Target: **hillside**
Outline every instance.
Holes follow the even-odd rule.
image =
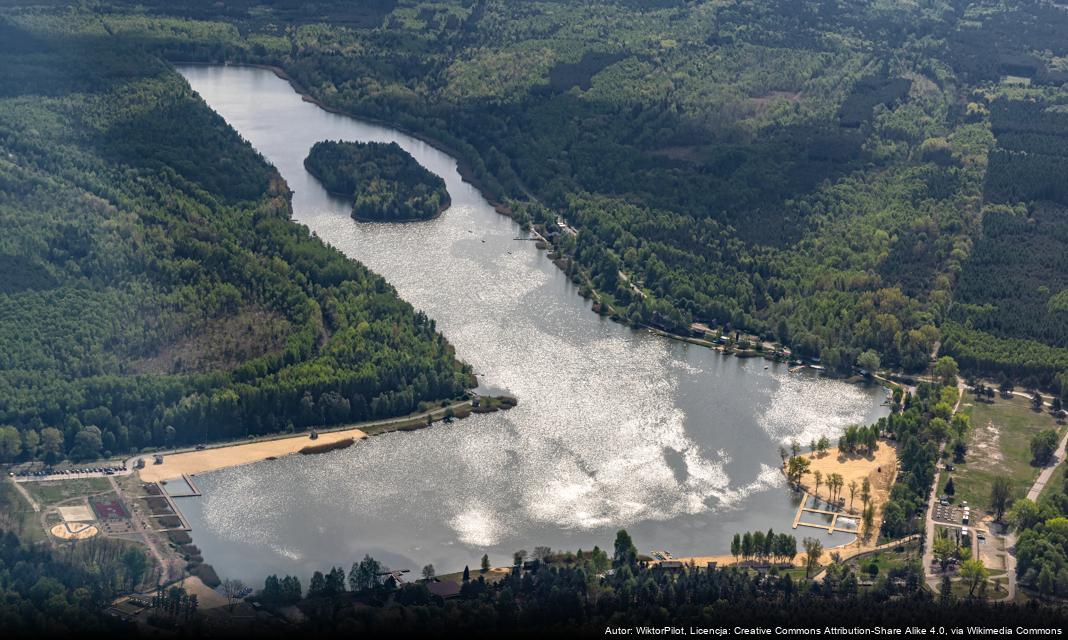
[[[403,301],[383,279],[323,243],[289,219],[288,188],[269,165],[194,94],[182,78],[166,64],[110,33],[98,19],[79,14],[23,12],[0,19],[0,260],[5,274],[0,290],[0,425],[6,425],[2,458],[119,455],[146,447],[191,443],[408,413],[421,405],[462,394],[468,375],[432,321]]]

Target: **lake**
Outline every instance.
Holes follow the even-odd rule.
[[[271,71],[258,68],[189,66],[178,69],[198,93],[279,170],[293,191],[293,215],[326,242],[386,277],[406,300],[427,313],[478,374],[482,392],[507,392],[520,398],[518,408],[417,431],[373,437],[350,448],[316,456],[293,456],[197,476],[203,497],[179,500],[193,527],[194,542],[222,577],[237,577],[257,586],[270,573],[298,575],[306,585],[312,571],[350,565],[368,553],[392,568],[418,569],[432,562],[440,573],[477,565],[484,552],[496,563],[510,562],[512,552],[540,545],[557,549],[610,548],[617,528],[627,527],[641,552],[665,548],[676,555],[727,553],[732,534],[755,529],[788,531],[797,505],[779,470],[779,446],[794,437],[804,444],[825,433],[834,440],[845,425],[870,422],[887,413],[884,390],[817,378],[762,359],[741,359],[621,326],[590,312],[589,304],[512,220],[499,214],[458,173],[455,159],[423,142],[395,130],[327,112],[305,101]],[[315,141],[328,140],[396,142],[446,183],[453,205],[438,219],[410,224],[362,223],[350,218],[351,203],[329,195],[301,164]],[[852,534],[825,535],[799,530],[796,536],[818,535],[827,546],[845,543]]]

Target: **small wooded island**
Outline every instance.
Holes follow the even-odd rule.
[[[450,205],[450,198],[443,179],[425,169],[396,143],[366,143],[331,141],[321,141],[314,144],[304,163],[306,169],[320,181],[329,192],[353,198],[353,217],[358,220],[375,221],[407,221],[429,219],[441,213]]]

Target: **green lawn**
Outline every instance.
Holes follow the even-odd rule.
[[[1050,479],[1040,493],[1036,502],[1040,502],[1052,493],[1064,490],[1068,484],[1066,483],[1064,474],[1066,468],[1064,464],[1060,464]]]
[[[954,478],[956,503],[966,499],[974,507],[984,509],[989,508],[991,486],[995,477],[1006,476],[1013,482],[1014,498],[1023,498],[1040,471],[1039,467],[1031,466],[1030,443],[1032,436],[1045,429],[1054,428],[1062,435],[1063,430],[1048,413],[1033,411],[1029,399],[1014,396],[1011,400],[999,396],[991,403],[976,403],[973,396],[967,395],[962,403],[961,411],[970,416],[971,428],[967,437],[968,449],[965,463],[955,463],[955,469],[951,474],[943,473],[939,490],[941,494],[950,475]]]
[[[13,531],[25,542],[34,542],[42,540],[45,536],[38,518],[39,514],[35,512],[22,496],[18,494],[12,483],[3,479],[0,483],[0,527]]]
[[[110,491],[111,487],[107,478],[85,478],[81,479],[60,480],[43,482],[29,482],[21,484],[38,502],[42,508],[62,502],[68,499]]]
[[[998,591],[995,585],[992,581],[988,580],[985,591],[983,590],[981,585],[976,586],[972,597],[979,598],[981,594],[987,599],[991,598],[995,599],[1004,597],[1005,591]],[[962,581],[953,581],[951,591],[956,598],[960,600],[965,600],[969,598],[969,586]]]
[[[846,563],[858,576],[868,577],[867,568],[873,561],[879,569],[877,576],[884,576],[892,569],[899,568],[919,559],[919,544],[915,540],[905,544],[902,551],[898,552],[893,549],[888,549],[854,558],[849,559]]]

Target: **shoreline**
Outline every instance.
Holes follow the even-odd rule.
[[[471,400],[467,400],[416,414],[331,428],[316,430],[318,437],[312,441],[309,431],[291,434],[275,434],[249,441],[234,441],[200,449],[188,449],[157,453],[165,456],[161,465],[152,464],[149,459],[157,452],[147,453],[132,457],[146,459],[145,468],[132,470],[142,482],[157,482],[179,478],[183,475],[191,476],[268,460],[288,455],[303,455],[301,449],[338,444],[347,440],[354,442],[387,433],[429,428],[428,417],[434,422],[442,421],[451,408],[455,418],[462,419],[471,415]]]
[[[456,162],[457,171],[463,181],[473,186],[497,213],[515,221],[510,207],[487,192],[485,186],[473,173],[471,168],[460,154],[443,142],[394,122],[368,116],[354,114],[326,104],[314,96],[283,68],[276,65],[250,62],[221,62],[179,61],[167,59],[172,66],[224,66],[253,68],[272,72],[275,76],[287,82],[303,101],[310,103],[329,113],[392,129],[422,142],[447,155]],[[761,357],[767,361],[791,363],[789,359],[784,361],[763,352],[739,356],[740,353],[695,337],[678,334],[642,323],[640,328],[660,337],[703,347],[737,357]],[[618,323],[637,329],[620,316],[614,308],[601,300],[601,294],[585,280],[594,296],[594,307],[603,306],[590,309],[596,314]],[[532,224],[527,232],[535,235],[532,239],[543,245],[538,247],[561,271],[565,271],[559,260],[551,257],[554,245]],[[436,215],[430,218],[412,220],[390,221],[364,220],[351,216],[355,220],[362,223],[379,222],[412,223],[439,218],[451,205],[451,201]],[[891,386],[883,382],[875,382],[885,388],[893,390]],[[345,198],[350,196],[327,191],[335,196]]]
[[[410,129],[397,123],[370,116],[354,114],[326,104],[314,96],[283,68],[276,65],[250,62],[211,62],[166,60],[173,66],[183,65],[190,66],[223,66],[255,68],[269,71],[288,83],[292,88],[304,101],[315,105],[324,111],[394,130],[418,140],[447,155],[457,163],[457,171],[463,181],[473,186],[486,201],[500,214],[511,218],[507,205],[488,193],[484,184],[473,173],[472,169],[460,154],[446,144],[427,135]]]
[[[199,474],[250,464],[288,455],[297,454],[310,445],[324,446],[343,441],[363,440],[369,436],[357,428],[322,434],[313,441],[308,433],[302,433],[291,437],[257,441],[169,455],[165,454],[161,465],[147,461],[144,468],[136,470],[141,482],[157,482],[173,480],[184,475],[195,476]]]

